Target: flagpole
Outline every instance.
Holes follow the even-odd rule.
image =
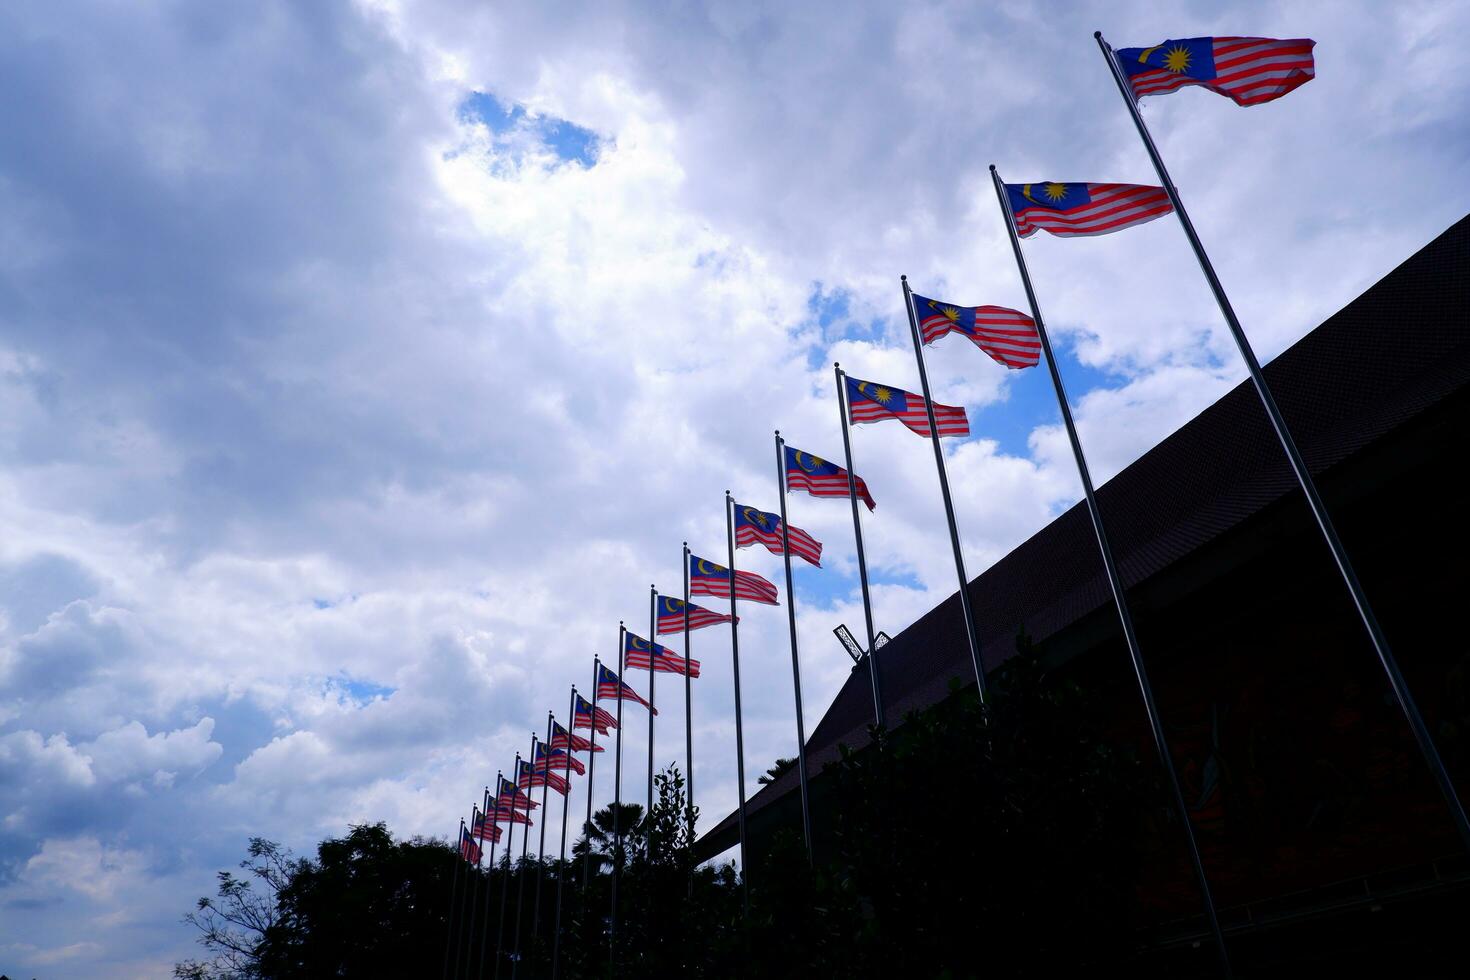
[[[623,701],[621,688],[617,697],[617,729],[615,755],[615,799],[613,812],[614,845],[610,906],[609,951],[609,968],[611,975],[616,973],[616,943],[618,887],[620,878],[622,861],[622,835],[620,823],[621,795],[621,747],[623,739]],[[624,622],[620,620],[618,645],[619,681],[620,686],[626,670],[625,639],[626,628]]]
[[[474,914],[475,898],[481,885],[478,873],[471,874],[466,858],[466,872],[469,878],[469,885],[468,890],[469,900],[465,905],[462,915],[464,926],[464,934],[463,938],[465,970],[469,971],[474,949]],[[470,828],[473,828],[474,810],[472,805]],[[484,883],[484,887],[488,890],[488,883]],[[472,833],[468,839],[474,840]]]
[[[1123,584],[1108,540],[1089,471],[1071,412],[1064,385],[1052,350],[1015,226],[1004,185],[993,164],[990,169],[1001,210],[1050,374],[1084,491],[1087,506],[1106,573],[1161,763],[1168,776],[1174,805],[1181,819],[1208,923],[1215,940],[1224,975],[1230,977],[1231,968],[1215,905],[1180,784],[1167,741],[1164,726],[1155,701],[1137,639]]]
[[[856,486],[856,479],[853,464],[849,428],[849,419],[845,386],[845,374],[838,363],[834,362],[834,371],[837,389],[850,501],[852,509],[861,592],[864,610],[871,684],[873,694],[875,727],[884,728],[884,715],[879,671],[876,654],[876,642]]]
[[[564,800],[562,818],[560,852],[557,870],[557,883],[553,938],[553,949],[551,973],[552,980],[559,975],[560,928],[563,896],[563,881],[566,870],[566,846],[569,806],[572,741],[575,731],[576,687],[572,684],[569,702],[569,719],[566,774],[568,792],[562,796]],[[591,761],[589,757],[589,797],[590,795],[590,771]]]
[[[1131,98],[1115,54],[1099,31],[1094,35],[1158,175],[1247,368],[1253,384],[1293,470],[1315,520],[1346,585],[1400,707],[1407,720],[1419,748],[1447,804],[1464,844],[1470,848],[1470,820],[1428,729],[1340,539],[1314,481],[1270,389],[1252,347],[1215,272],[1135,101]]]
[[[491,854],[485,886],[485,895],[482,932],[482,940],[477,977],[483,977],[485,952],[488,945],[488,932],[492,885],[495,868],[496,837],[494,830],[498,825],[498,820],[491,822]],[[502,772],[498,770],[495,784],[496,802],[495,811],[498,819],[499,806],[498,797]],[[488,788],[485,793],[487,805],[491,797]],[[489,819],[488,806],[485,819]]]
[[[911,331],[922,391],[925,402],[940,485],[959,583],[959,598],[965,625],[967,641],[977,682],[977,688],[982,704],[989,699],[982,660],[981,647],[976,627],[961,546],[947,474],[947,470],[932,399],[912,292],[904,275],[901,279]]]
[[[508,892],[508,884],[510,873],[510,856],[513,846],[516,823],[514,816],[515,809],[514,801],[519,798],[519,789],[517,784],[511,808],[511,818],[509,822],[506,854],[506,871],[502,875],[500,904],[498,916],[494,977],[498,978],[500,973],[503,944],[503,938]],[[512,772],[518,774],[521,757],[517,751]],[[497,812],[499,809],[499,798],[500,788],[497,782]]]
[[[543,861],[547,819],[547,812],[546,808],[548,787],[545,777],[543,783],[541,831],[539,836],[536,872],[536,890],[533,908],[533,923],[530,944],[533,948],[539,930],[539,916],[543,889],[544,869]],[[552,737],[553,712],[548,711],[548,717],[546,737],[546,744],[549,751]],[[567,783],[567,793],[563,796],[569,795],[570,783]],[[550,776],[549,765],[544,776]],[[533,757],[533,773],[537,762]],[[571,752],[569,743],[567,752]]]
[[[689,548],[686,540],[683,544],[684,621],[685,697],[686,730],[686,810],[689,827],[690,840],[694,835],[694,802],[692,752],[692,699],[691,650],[689,570]]]
[[[500,914],[495,925],[495,976],[500,977],[500,953],[506,939],[506,900],[510,895],[510,851],[516,844],[516,822],[514,801],[520,798],[520,787],[516,786],[510,809],[510,828],[507,832],[506,843],[506,870],[500,877]],[[500,810],[500,785],[495,787],[495,810]],[[512,773],[520,773],[520,752],[516,752],[516,765],[511,769]]]
[[[785,484],[784,443],[779,431],[775,429],[775,444],[782,533],[782,544],[786,584],[796,721],[798,741],[797,756],[804,838],[808,854],[809,863],[813,862],[813,847],[809,803],[809,786],[797,630],[787,508],[787,490]]]
[[[519,864],[517,908],[511,959],[512,978],[517,976],[520,957],[521,926],[523,910],[529,835],[529,828],[523,835],[523,847]],[[538,736],[533,732],[531,736],[531,747],[529,757],[530,768],[526,796],[529,801],[531,784],[534,780],[536,751]],[[518,792],[520,771],[517,765],[516,781]],[[541,820],[543,831],[545,822],[543,813]],[[544,810],[545,795],[543,791],[542,809]]]
[[[592,709],[589,728],[589,739],[592,747],[589,751],[588,793],[584,829],[584,835],[592,827],[596,747],[596,712],[598,700],[598,680],[600,672],[600,658],[594,656],[594,677],[592,686],[593,696],[591,703]],[[585,894],[590,878],[591,858],[590,833],[587,837],[587,846],[584,852],[584,863],[582,889]],[[573,718],[575,720],[575,707]]]
[[[744,915],[749,916],[749,867],[746,826],[746,801],[740,673],[739,668],[738,624],[735,584],[736,577],[734,536],[732,515],[733,501],[728,488],[725,492],[725,512],[727,528],[733,683],[736,730],[739,844],[740,849],[742,892]]]
[[[455,904],[455,897],[458,891],[458,881],[460,873],[460,865],[466,863],[460,850],[464,840],[464,821],[461,817],[455,848],[455,865],[451,887],[451,899],[448,913],[446,917],[446,938],[443,968],[443,977],[448,980],[449,975],[451,946],[455,950],[454,967],[456,979],[458,975],[458,944],[454,942]]]
[[[656,640],[657,586],[650,584],[649,650],[650,664],[649,670],[650,690],[648,701],[650,706],[648,714],[649,726],[647,805],[644,821],[650,820],[653,807],[653,792],[655,759],[654,748],[654,727],[655,717],[652,709],[655,704]]]

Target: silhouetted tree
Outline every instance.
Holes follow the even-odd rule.
[[[757,779],[758,784],[765,785],[772,783],[783,774],[794,767],[798,761],[794,758],[784,758],[777,759],[773,766]]]
[[[673,766],[656,775],[657,799],[649,814],[631,802],[616,810],[622,848],[613,833],[614,807],[597,810],[566,860],[510,860],[479,873],[442,841],[394,841],[382,824],[353,828],[345,838],[322,842],[314,859],[295,859],[269,841],[252,840],[245,876],[221,873],[219,894],[189,916],[215,960],[178,964],[175,976],[197,980],[435,975],[441,968],[448,938],[470,965],[461,975],[476,975],[482,950],[488,971],[518,950],[520,976],[549,976],[557,883],[562,883],[561,975],[568,978],[626,975],[691,978],[811,976],[890,977],[1050,976],[1089,973],[1124,961],[1132,932],[1134,845],[1141,828],[1137,799],[1149,797],[1136,760],[1096,734],[1090,700],[1033,659],[1023,635],[1018,656],[992,675],[993,698],[986,708],[967,690],[874,735],[874,744],[830,763],[813,784],[813,819],[819,831],[814,864],[794,827],[752,839],[750,911],[745,914],[741,881],[732,864],[697,866],[684,776]],[[523,878],[526,884],[520,937],[510,929]],[[617,932],[610,932],[614,867],[619,867]],[[450,927],[450,875],[461,882]],[[502,890],[507,897],[506,934],[498,934]],[[466,915],[464,883],[472,881],[476,903]],[[769,771],[774,779],[790,761],[781,759]],[[539,888],[542,915],[530,915]]]

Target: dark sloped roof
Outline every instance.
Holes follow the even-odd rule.
[[[1465,217],[1265,367],[1266,378],[1314,475],[1335,465],[1470,383],[1470,217]],[[1127,587],[1143,582],[1296,489],[1296,483],[1250,381],[1241,384],[1098,489],[1099,504]],[[1111,602],[1085,506],[1077,504],[973,580],[969,586],[987,670],[1014,653],[1014,639],[1022,626],[1039,643]],[[886,715],[891,721],[946,698],[952,677],[974,683],[957,596],[952,595],[894,638],[878,653]],[[867,744],[873,704],[868,672],[855,669],[806,743],[813,773],[837,757],[840,743],[855,748]],[[750,798],[747,813],[755,814],[797,788],[793,769]],[[706,858],[736,842],[734,813],[704,836],[701,849]]]

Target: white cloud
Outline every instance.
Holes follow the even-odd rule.
[[[97,770],[111,780],[126,780],[139,776],[146,776],[171,785],[173,775],[181,771],[193,776],[214,762],[222,755],[222,746],[210,739],[214,726],[213,718],[204,718],[191,728],[149,735],[146,728],[138,721],[133,721],[122,727],[102,734],[84,748]],[[167,780],[158,779],[166,774]]]

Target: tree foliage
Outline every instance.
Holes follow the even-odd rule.
[[[995,673],[989,707],[965,691],[887,731],[875,731],[873,744],[826,767],[812,801],[819,832],[812,863],[795,828],[753,839],[749,894],[732,864],[698,866],[684,776],[673,766],[656,776],[657,801],[649,814],[634,804],[603,808],[585,825],[568,861],[501,858],[496,868],[474,869],[443,842],[393,840],[383,825],[353,828],[346,838],[322,842],[313,860],[295,860],[267,841],[252,841],[246,876],[221,873],[220,892],[188,917],[217,958],[210,964],[179,964],[177,977],[254,978],[425,976],[451,965],[450,975],[475,976],[515,964],[519,977],[548,977],[554,954],[562,977],[605,977],[616,961],[618,974],[694,978],[773,976],[1048,976],[1087,971],[1120,955],[1131,930],[1136,800],[1147,791],[1135,760],[1095,734],[1081,692],[1049,675],[1023,650],[1022,654]],[[560,900],[560,939],[552,932]]]

